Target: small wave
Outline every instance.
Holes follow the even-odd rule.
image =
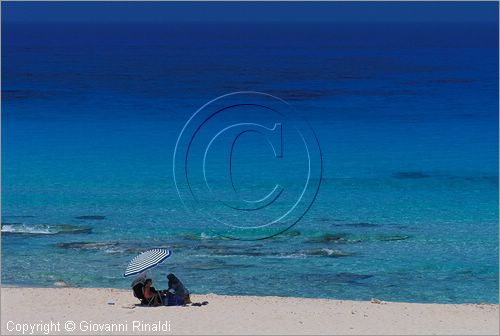
[[[204,232],[199,233],[201,234],[191,233],[189,233],[182,235],[183,239],[188,240],[196,241],[205,240],[219,240],[226,239],[221,236],[215,235],[211,235]]]
[[[321,248],[323,249],[318,249],[310,250],[306,251],[306,254],[312,256],[316,256],[335,257],[343,257],[352,256],[353,254],[354,253],[344,252],[339,250],[326,248]]]
[[[68,234],[86,234],[91,233],[91,229],[89,228],[82,227],[70,225],[55,225],[39,224],[35,225],[17,224],[3,224],[1,228],[2,234],[20,234],[43,235]]]
[[[307,257],[307,254],[302,252],[294,252],[296,253],[284,254],[286,253],[280,254],[279,254],[278,258],[289,259],[302,259]]]
[[[293,251],[288,252],[278,251],[267,251],[255,249],[230,249],[220,248],[222,249],[211,250],[207,252],[211,255],[224,256],[260,257],[281,258],[302,258],[310,256],[321,257],[343,257],[352,256],[353,253],[341,251],[336,249],[323,248],[317,249]]]
[[[104,249],[104,252],[108,254],[121,254],[127,252],[127,249],[120,247],[110,247],[112,248],[108,248]]]
[[[99,250],[103,249],[103,250],[116,248],[120,244],[117,242],[70,242],[68,243],[61,243],[57,244],[58,247],[68,249],[74,249],[95,250]]]

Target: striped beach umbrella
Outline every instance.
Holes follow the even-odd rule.
[[[153,249],[143,252],[132,259],[128,265],[125,272],[123,276],[126,277],[138,274],[150,269],[158,265],[171,256],[172,252],[169,250],[161,248]]]

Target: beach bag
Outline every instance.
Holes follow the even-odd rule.
[[[184,304],[191,304],[192,302],[190,298],[190,296],[189,292],[185,295],[184,300]]]

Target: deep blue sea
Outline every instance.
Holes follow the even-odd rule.
[[[498,303],[498,25],[477,23],[200,23],[3,23],[2,29],[2,284],[49,287],[61,279],[75,287],[128,287],[131,280],[121,277],[130,258],[150,247],[168,247],[175,253],[152,273],[158,288],[166,285],[165,275],[172,271],[195,293],[292,296],[368,300],[373,297],[392,301],[459,303],[468,302]],[[230,240],[211,231],[203,217],[183,206],[175,187],[172,169],[175,144],[182,128],[194,112],[213,98],[236,91],[259,91],[279,97],[295,108],[297,120],[307,119],[322,149],[323,168],[321,186],[312,207],[296,225],[281,235],[258,241]],[[286,165],[267,159],[272,154],[262,137],[252,134],[241,138],[234,150],[234,183],[252,200],[266,194],[280,176],[288,187],[300,186],[302,173],[293,167],[304,159],[289,154],[286,142],[283,148]],[[226,152],[214,151],[212,173],[225,175]],[[221,205],[202,198],[199,205],[208,211]],[[240,120],[252,122],[252,111],[241,111]],[[242,211],[233,222],[242,222],[249,217]]]

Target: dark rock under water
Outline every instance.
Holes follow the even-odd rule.
[[[327,243],[334,242],[336,243],[347,242],[347,235],[342,233],[336,234],[328,233],[320,236],[314,237],[313,237],[306,239],[306,242],[313,243]]]
[[[372,236],[374,235],[359,236],[350,238],[345,233],[335,234],[328,233],[323,235],[307,239],[306,242],[310,243],[323,244],[340,244],[359,243],[373,241],[396,241],[409,239],[411,237],[408,235],[394,234],[383,234]]]
[[[268,252],[260,250],[254,249],[256,248],[250,249],[238,249],[222,247],[218,249],[214,249],[210,251],[210,254],[214,255],[227,256],[251,256],[255,257],[260,256],[264,257],[265,256],[274,256],[279,254],[276,252]]]
[[[100,215],[85,215],[83,216],[74,217],[77,219],[86,220],[103,220],[107,217]]]
[[[373,277],[373,275],[361,274],[352,273],[346,272],[341,272],[329,277],[331,281],[347,283],[357,283],[358,281],[368,279]]]
[[[337,223],[338,224],[333,224],[333,226],[340,227],[352,227],[367,228],[378,227],[382,225],[371,223],[364,222],[360,222],[358,223],[347,223],[343,224]]]
[[[58,248],[79,250],[86,251],[101,251],[106,253],[115,254],[137,254],[142,252],[153,247],[147,247],[139,243],[122,242],[116,241],[99,242],[81,241],[76,242],[68,242],[55,244]]]
[[[363,280],[369,279],[373,277],[373,275],[367,274],[361,274],[346,272],[340,272],[338,273],[321,273],[305,274],[301,276],[307,283],[314,284],[336,283],[338,284],[361,285],[363,284]]]
[[[2,215],[2,218],[33,218],[36,216],[30,215]]]
[[[300,231],[296,230],[288,230],[286,231],[268,238],[263,240],[269,241],[273,241],[278,242],[283,241],[287,241],[294,238],[301,236],[302,234]]]
[[[423,172],[417,171],[410,171],[406,172],[397,172],[393,174],[393,177],[399,179],[417,179],[428,178],[432,176],[428,174]]]
[[[243,264],[235,264],[226,262],[222,260],[216,259],[207,261],[203,262],[200,262],[190,263],[184,266],[183,267],[183,268],[193,270],[199,270],[203,271],[206,270],[227,269],[231,269],[246,268],[253,267],[253,265]]]
[[[377,239],[381,241],[392,241],[405,240],[410,238],[410,236],[406,235],[388,235],[386,236],[378,236]]]

